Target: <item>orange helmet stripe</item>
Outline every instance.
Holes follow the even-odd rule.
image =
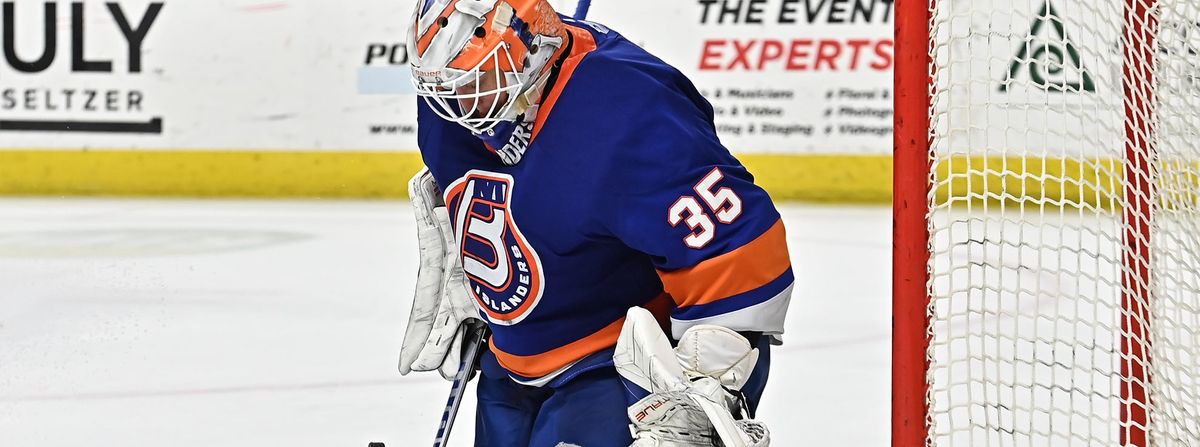
[[[492,54],[492,50],[501,42],[507,43],[509,51],[512,57],[512,63],[505,57],[498,59],[500,71],[517,72],[521,67],[513,67],[513,63],[521,65],[528,51],[525,45],[515,33],[507,32],[500,34],[493,31],[498,28],[503,29],[510,27],[510,23],[495,24],[500,7],[499,6],[484,16],[484,23],[479,26],[486,31],[484,39],[471,39],[457,57],[449,63],[448,67],[460,70],[471,70],[482,61],[485,61],[479,68],[485,71],[496,69],[496,63],[484,59]]]
[[[436,23],[426,31],[424,35],[420,36],[416,46],[418,54],[418,56],[423,56],[428,48],[434,37],[442,28]],[[459,0],[452,0],[443,10],[442,14],[439,19],[448,19],[449,15],[455,10],[454,7]],[[418,25],[421,18],[417,18]]]

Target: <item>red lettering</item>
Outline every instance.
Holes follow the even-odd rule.
[[[702,52],[699,68],[701,70],[718,70],[722,67],[716,62],[711,59],[719,59],[721,55],[720,48],[725,46],[726,42],[725,40],[718,39],[716,40],[709,40],[705,41]]]
[[[872,41],[865,39],[849,39],[846,43],[852,50],[850,70],[856,70],[858,67],[862,48],[870,44]]]
[[[790,71],[794,71],[809,70],[807,60],[811,55],[810,50],[814,42],[809,39],[798,39],[792,41],[790,47],[786,65],[786,69]]]
[[[841,46],[840,42],[831,40],[821,40],[818,44],[816,57],[814,63],[814,70],[819,71],[824,62],[832,72],[837,70],[836,58],[841,55]]]
[[[764,71],[768,69],[780,69],[788,71],[856,71],[863,70],[886,71],[894,66],[894,41],[890,39],[793,39],[789,40],[771,39],[712,39],[703,41],[699,69],[704,71],[727,70]]]
[[[758,62],[757,69],[761,71],[767,63],[780,59],[783,53],[783,44],[777,40],[764,40],[760,52],[760,57]]]
[[[740,45],[738,41],[732,41],[736,55],[732,62],[725,69],[733,70],[739,63],[746,69],[750,71],[751,67],[749,60],[749,50],[754,46],[755,40],[750,40],[745,43],[745,46]]]
[[[894,41],[887,39],[878,42],[875,46],[875,54],[877,55],[878,59],[870,65],[871,68],[880,71],[884,71],[892,67],[894,62],[894,56],[893,52],[894,48]]]

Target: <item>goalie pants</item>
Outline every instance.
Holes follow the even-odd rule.
[[[477,386],[476,447],[628,447],[632,441],[626,408],[648,394],[619,376],[612,364],[612,350],[602,351],[580,361],[572,369],[545,386],[536,387],[519,384],[511,379],[488,349],[482,356],[480,378]],[[743,389],[752,418],[766,384],[770,361],[769,337],[763,337],[758,345],[760,358],[749,381]]]

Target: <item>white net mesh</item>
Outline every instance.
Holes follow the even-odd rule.
[[[931,445],[992,446],[1092,446],[1131,445],[1200,446],[1200,204],[1200,0],[931,0],[931,95],[930,296],[929,400]]]

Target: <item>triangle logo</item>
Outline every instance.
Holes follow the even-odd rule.
[[[1068,37],[1064,23],[1049,0],[1044,3],[1031,25],[1028,36],[1024,39],[1012,61],[1003,82],[999,86],[999,92],[1006,92],[1017,79],[1023,76],[1028,76],[1030,82],[1048,92],[1096,92],[1094,79],[1084,65],[1077,46]]]

